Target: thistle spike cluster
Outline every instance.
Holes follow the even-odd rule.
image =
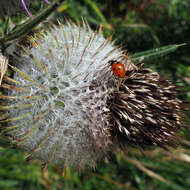
[[[181,112],[182,102],[176,98],[177,88],[168,80],[161,80],[159,73],[154,72],[150,69],[142,68],[138,68],[134,73],[128,70],[127,78],[120,88],[120,92],[114,92],[112,97],[110,100],[110,110],[112,115],[113,131],[112,133],[119,138],[123,139],[125,143],[134,143],[139,146],[144,147],[148,145],[157,145],[165,148],[169,145],[170,146],[175,146],[177,143],[176,133],[179,128],[182,124],[181,117]]]
[[[162,81],[157,73],[152,72],[150,69],[144,69],[140,67],[132,67],[130,59],[125,59],[124,52],[113,44],[110,39],[105,39],[102,34],[101,30],[94,33],[86,23],[82,28],[68,22],[65,26],[61,24],[53,27],[48,32],[47,30],[38,37],[30,37],[30,42],[17,44],[17,47],[11,47],[7,51],[12,57],[10,60],[9,67],[14,73],[12,78],[4,75],[4,81],[2,85],[4,89],[4,95],[0,95],[1,104],[0,109],[3,113],[0,119],[1,128],[5,135],[9,136],[12,142],[16,144],[19,148],[26,150],[28,154],[27,158],[38,158],[45,163],[55,163],[61,166],[74,166],[80,168],[90,164],[92,167],[98,158],[107,156],[107,152],[115,148],[115,137],[119,144],[128,141],[138,144],[141,146],[155,144],[160,146],[171,145],[175,136],[174,134],[181,124],[181,103],[176,97],[176,91],[174,86],[168,81]],[[110,65],[108,64],[110,60],[118,60],[124,63],[126,71],[126,78],[122,82],[118,91],[118,78],[114,76]]]

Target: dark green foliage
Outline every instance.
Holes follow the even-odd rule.
[[[169,78],[184,90],[184,94],[179,94],[180,98],[186,101],[190,101],[190,56],[189,52],[190,36],[190,5],[189,0],[159,0],[155,1],[129,0],[98,0],[68,0],[64,4],[66,11],[55,13],[60,20],[65,16],[75,22],[81,22],[81,17],[87,20],[93,29],[97,29],[101,23],[104,27],[104,31],[106,36],[113,34],[113,39],[115,39],[117,44],[122,44],[124,48],[127,48],[130,54],[147,50],[171,44],[179,44],[186,43],[187,45],[179,48],[174,52],[169,55],[159,58],[151,59],[151,61],[145,63],[145,67],[150,67],[162,74],[164,78]],[[48,167],[47,171],[42,171],[38,163],[24,161],[24,156],[22,152],[14,149],[8,148],[6,142],[1,137],[0,162],[0,190],[23,190],[27,189],[32,190],[51,189],[56,190],[71,189],[80,189],[84,190],[99,189],[119,190],[123,189],[140,190],[153,190],[157,189],[166,190],[186,190],[190,188],[190,166],[188,162],[174,160],[173,158],[163,153],[160,149],[149,152],[145,156],[130,148],[128,150],[127,156],[140,161],[145,167],[165,178],[170,183],[165,183],[148,175],[126,159],[125,156],[118,154],[116,158],[114,156],[109,163],[98,163],[98,169],[94,172],[90,170],[78,173],[69,169],[66,170],[64,174],[59,168],[52,166]],[[189,123],[187,129],[184,129],[179,132],[189,140]],[[5,22],[0,20],[0,37],[5,26]],[[187,144],[183,150],[186,154],[190,148]],[[190,113],[187,113],[186,119],[190,118]],[[13,20],[18,21],[18,16]],[[34,7],[40,7],[37,3]]]
[[[42,187],[43,186],[38,183],[38,176],[39,178],[38,171],[39,170],[38,166],[33,163],[29,164],[24,161],[23,153],[20,151],[11,149],[7,149],[1,148],[0,151],[0,169],[1,167],[0,174],[0,189],[4,190],[23,189],[25,188],[32,189],[38,188],[41,189],[40,186]]]

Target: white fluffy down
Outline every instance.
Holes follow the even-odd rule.
[[[76,25],[68,25],[55,28],[45,34],[42,40],[35,39],[40,44],[29,51],[20,57],[14,57],[16,61],[15,63],[17,70],[14,75],[14,79],[22,84],[16,86],[29,90],[25,92],[16,90],[9,90],[7,95],[17,97],[8,101],[8,106],[20,106],[16,109],[12,108],[8,109],[8,124],[11,135],[19,147],[27,151],[31,157],[36,157],[47,163],[52,162],[62,166],[66,165],[78,167],[93,163],[107,151],[110,145],[109,134],[107,123],[107,116],[108,118],[106,103],[111,88],[110,81],[115,82],[108,61],[114,59],[120,59],[122,52],[115,47],[110,41],[105,39],[101,32],[96,33],[86,28],[81,28]]]

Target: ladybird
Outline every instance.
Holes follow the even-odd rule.
[[[108,62],[111,64],[113,73],[114,73],[114,75],[119,77],[120,78],[124,78],[126,74],[125,68],[123,63],[115,60],[112,60]]]

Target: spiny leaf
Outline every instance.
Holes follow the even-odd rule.
[[[181,46],[185,45],[187,44],[172,44],[174,45],[169,45],[158,48],[156,48],[149,50],[133,54],[134,55],[131,55],[132,62],[137,63],[151,59],[155,57],[159,57],[165,55],[174,51],[178,49],[177,48]]]

